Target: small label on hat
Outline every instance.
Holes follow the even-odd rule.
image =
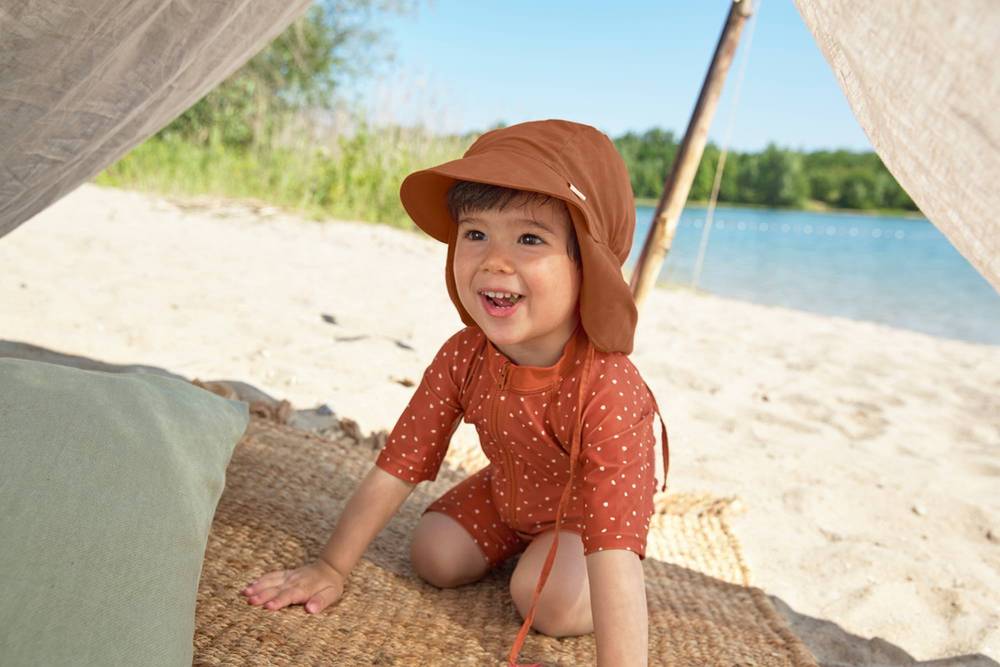
[[[568,183],[569,187],[571,191],[584,201],[587,199],[585,195],[571,183]]]

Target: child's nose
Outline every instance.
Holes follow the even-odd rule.
[[[482,263],[482,269],[489,272],[511,272],[513,268],[509,254],[498,244],[491,244],[487,251]]]

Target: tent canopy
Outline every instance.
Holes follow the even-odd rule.
[[[855,115],[884,164],[927,217],[999,292],[1000,288],[1000,112],[1000,4],[993,0],[958,0],[918,3],[901,0],[795,0],[799,11],[835,75]]]
[[[109,0],[82,2],[67,0],[0,0],[0,237],[96,175],[181,114],[273,40],[310,5],[309,0],[213,0],[207,3],[184,0]]]

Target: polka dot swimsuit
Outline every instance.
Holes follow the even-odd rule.
[[[547,367],[518,366],[497,350],[478,327],[470,326],[449,338],[434,358],[375,462],[384,471],[413,483],[435,479],[459,419],[475,425],[489,465],[456,485],[424,510],[443,512],[458,521],[472,536],[491,567],[524,550],[533,537],[554,527],[558,505],[569,480],[571,438],[578,423],[581,430],[577,467],[559,528],[580,533],[586,555],[606,549],[628,549],[643,559],[656,488],[654,418],[658,410],[652,394],[625,354],[600,352],[590,347],[582,326],[577,328],[555,365]],[[663,431],[664,475],[669,462],[665,427]],[[581,417],[576,416],[580,382],[584,382]],[[594,356],[583,363],[588,347]]]

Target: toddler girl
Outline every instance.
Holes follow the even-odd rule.
[[[349,571],[419,481],[435,479],[460,418],[476,426],[488,464],[426,507],[411,543],[411,558],[416,573],[438,588],[470,584],[510,557],[520,554],[510,582],[511,599],[525,620],[507,659],[513,666],[529,628],[557,637],[595,632],[599,665],[647,664],[647,615],[642,566],[655,489],[654,397],[629,359],[638,312],[620,270],[631,248],[636,212],[627,170],[610,139],[590,126],[555,119],[524,123],[486,133],[460,159],[408,175],[401,187],[402,204],[420,229],[448,245],[445,285],[466,327],[448,339],[435,356],[371,470],[352,496],[317,561],[296,569],[268,573],[243,590],[250,603],[274,609],[301,602],[312,614],[339,600]],[[661,418],[664,484],[669,462],[666,430]]]

